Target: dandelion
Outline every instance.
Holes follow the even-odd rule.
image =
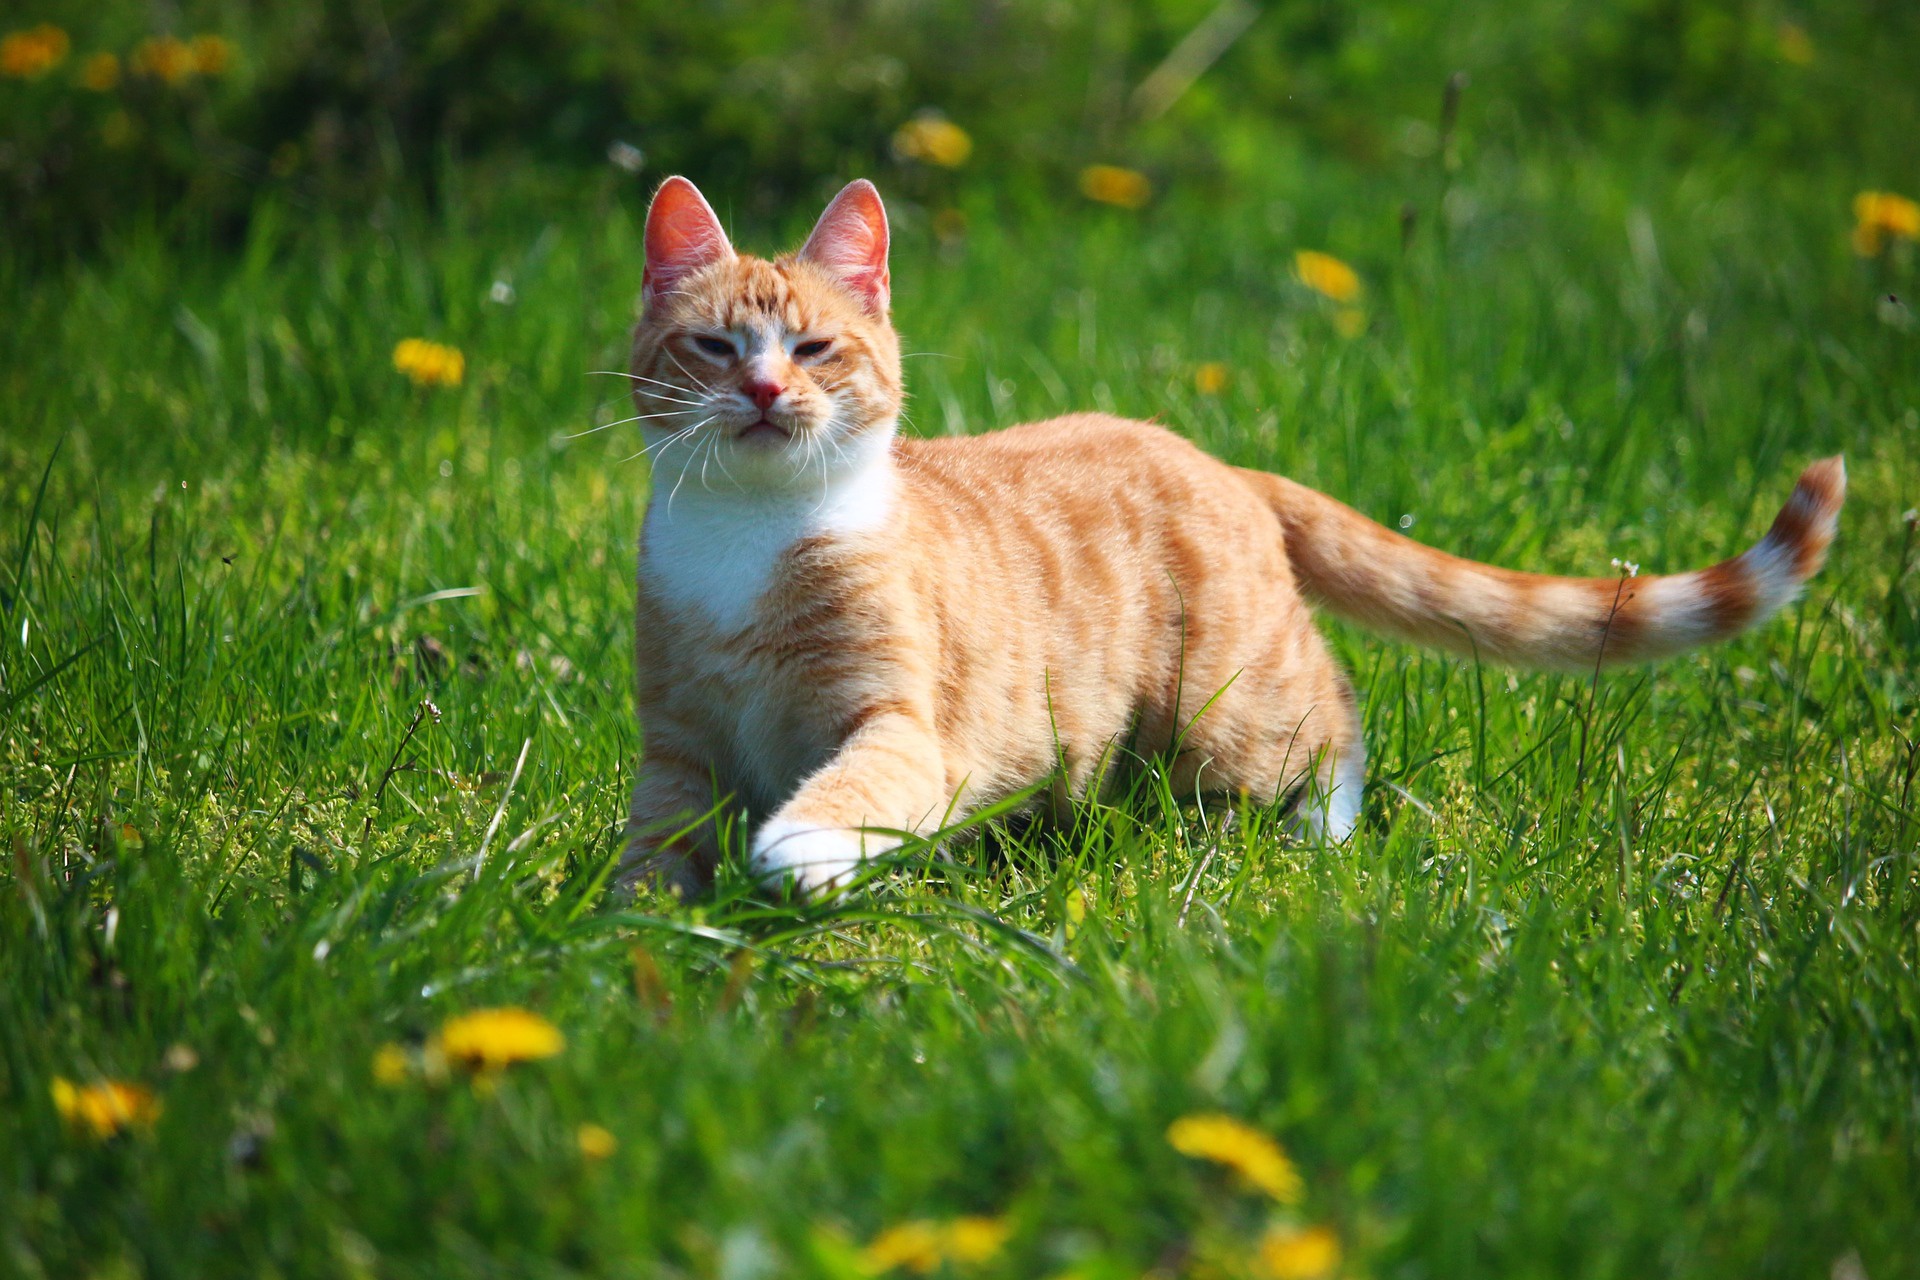
[[[1206,362],[1197,367],[1194,374],[1195,388],[1201,394],[1211,396],[1220,394],[1227,384],[1228,372],[1226,365],[1219,362]]]
[[[0,39],[0,75],[22,79],[39,78],[65,59],[70,48],[70,38],[62,28],[43,23],[32,28],[12,32]]]
[[[189,43],[171,35],[161,35],[142,41],[129,56],[128,66],[131,71],[163,80],[170,85],[177,85],[195,74],[196,61]]]
[[[1153,194],[1152,182],[1139,171],[1117,166],[1097,164],[1082,169],[1079,178],[1079,186],[1083,195],[1095,201],[1128,209],[1141,209],[1151,201]]]
[[[876,1275],[901,1268],[919,1274],[928,1274],[944,1263],[975,1265],[989,1262],[1001,1252],[1013,1229],[1005,1217],[965,1216],[946,1221],[916,1220],[901,1223],[882,1232],[861,1252],[861,1268]]]
[[[1336,309],[1333,316],[1333,324],[1336,331],[1341,337],[1349,339],[1356,338],[1366,331],[1367,319],[1366,312],[1360,307],[1344,306]]]
[[[1012,1233],[1011,1224],[1003,1217],[969,1216],[955,1219],[947,1224],[944,1234],[944,1252],[950,1261],[964,1264],[983,1263],[997,1256]]]
[[[576,1130],[576,1143],[581,1156],[590,1161],[599,1161],[608,1158],[617,1149],[618,1143],[614,1135],[604,1127],[591,1123],[582,1123]]]
[[[1303,1228],[1275,1225],[1267,1230],[1260,1243],[1256,1260],[1258,1273],[1269,1280],[1319,1280],[1332,1274],[1340,1264],[1342,1251],[1338,1236],[1326,1225]]]
[[[233,60],[233,45],[219,35],[208,34],[194,37],[188,46],[194,71],[201,76],[217,76],[227,72]]]
[[[112,1081],[91,1085],[78,1085],[64,1078],[54,1078],[51,1093],[55,1108],[70,1125],[87,1131],[95,1138],[107,1138],[128,1127],[150,1127],[159,1113],[159,1104],[151,1091],[141,1085]]]
[[[112,52],[102,52],[92,55],[82,64],[78,79],[82,87],[95,92],[108,93],[117,86],[121,77],[121,66],[119,58]]]
[[[564,1035],[550,1022],[539,1015],[523,1009],[508,1007],[474,1012],[449,1018],[443,1025],[437,1038],[437,1049],[449,1061],[476,1073],[497,1071],[515,1063],[552,1057],[565,1049]]]
[[[901,125],[892,136],[892,149],[898,158],[918,161],[952,169],[964,165],[971,155],[974,145],[969,133],[937,112],[923,112]]]
[[[1358,299],[1362,292],[1362,285],[1356,273],[1347,263],[1326,253],[1310,250],[1300,250],[1295,253],[1295,267],[1300,281],[1309,288],[1337,303],[1348,304]]]
[[[1804,28],[1792,22],[1782,22],[1776,29],[1776,48],[1778,55],[1783,61],[1800,66],[1810,65],[1814,61],[1815,53],[1813,44]]]
[[[1194,1114],[1175,1121],[1166,1132],[1168,1142],[1183,1155],[1214,1162],[1233,1170],[1244,1183],[1283,1204],[1298,1204],[1305,1191],[1298,1169],[1272,1138],[1234,1118],[1221,1114]]]
[[[915,1220],[898,1224],[883,1231],[860,1253],[863,1270],[876,1274],[903,1268],[918,1274],[929,1274],[942,1262],[939,1225],[929,1221]]]
[[[1856,196],[1853,203],[1856,225],[1852,234],[1852,245],[1861,257],[1875,257],[1885,249],[1888,237],[1920,241],[1920,204],[1898,194],[1864,190]]]
[[[375,1081],[383,1086],[392,1087],[405,1083],[412,1071],[412,1061],[406,1050],[399,1044],[390,1042],[380,1046],[375,1052],[372,1062],[372,1074]]]
[[[457,348],[416,338],[407,338],[398,343],[393,352],[393,366],[419,386],[456,386],[462,382],[464,374],[464,356]]]

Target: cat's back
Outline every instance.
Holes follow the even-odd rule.
[[[1157,424],[1098,413],[1077,413],[971,436],[896,439],[895,456],[909,473],[950,481],[994,485],[1040,480],[1055,488],[1083,481],[1109,483],[1119,474],[1187,469],[1213,462],[1189,442]]]
[[[1248,583],[1289,585],[1278,519],[1240,473],[1159,425],[1100,414],[1076,414],[969,437],[897,440],[894,447],[902,495],[910,502],[896,540],[907,561],[926,567],[945,593],[962,583],[983,593],[979,607],[995,611],[1011,600],[1045,606],[1028,617],[1051,617],[1063,627],[1061,654],[1074,635],[1093,635],[1134,615],[1167,618],[1219,591],[1246,596]]]

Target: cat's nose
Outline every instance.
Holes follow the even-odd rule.
[[[784,387],[777,382],[761,379],[749,379],[742,384],[742,389],[760,410],[765,411],[784,392]]]

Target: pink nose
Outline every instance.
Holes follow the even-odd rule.
[[[758,408],[764,411],[783,393],[785,387],[775,382],[759,380],[749,380],[743,384],[743,389]]]

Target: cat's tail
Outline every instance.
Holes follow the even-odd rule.
[[[1451,556],[1398,535],[1332,498],[1279,476],[1243,471],[1267,499],[1283,525],[1289,560],[1303,594],[1336,615],[1395,637],[1511,665],[1567,670],[1656,659],[1733,635],[1770,617],[1795,597],[1804,582],[1820,569],[1835,533],[1846,485],[1843,459],[1837,455],[1808,465],[1764,539],[1739,556],[1702,570],[1678,574],[1575,578],[1515,572]]]

